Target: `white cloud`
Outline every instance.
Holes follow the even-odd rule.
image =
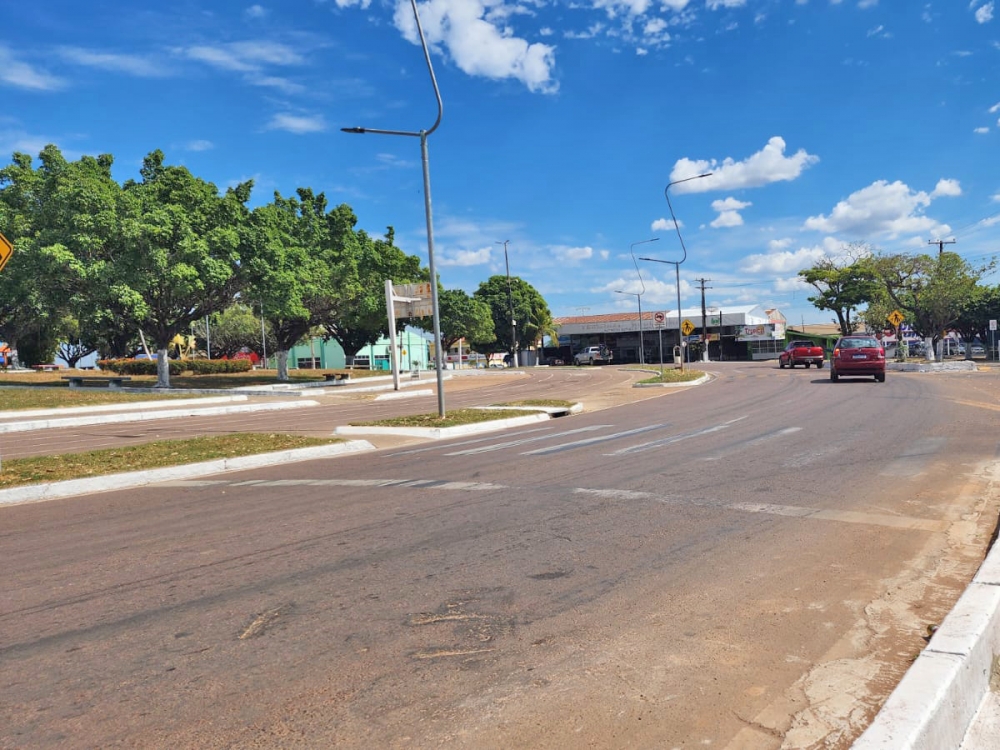
[[[487,246],[477,250],[464,250],[453,253],[445,253],[439,262],[443,266],[470,266],[488,264],[491,258],[491,248]]]
[[[953,197],[962,195],[960,184],[957,180],[951,179],[940,179],[931,195],[932,198],[944,196]]]
[[[991,2],[984,4],[975,11],[975,19],[980,24],[985,24],[993,20],[994,4],[991,0]]]
[[[991,197],[991,200],[995,202],[1000,202],[1000,193],[997,193]]]
[[[541,43],[532,44],[523,39],[513,37],[508,29],[501,30],[484,20],[486,9],[482,0],[429,0],[418,7],[427,44],[437,48],[444,47],[458,68],[469,75],[497,79],[513,78],[522,82],[533,92],[553,93],[558,90],[558,83],[552,78],[555,59],[555,48]],[[404,0],[397,0],[394,16],[394,23],[408,41],[417,44],[419,40],[411,6]]]
[[[740,265],[740,270],[747,273],[764,273],[775,274],[796,273],[801,269],[811,267],[824,258],[832,257],[841,244],[831,238],[827,238],[820,246],[802,247],[794,251],[778,249],[765,254],[752,254],[743,259]]]
[[[932,196],[923,191],[914,191],[900,181],[889,183],[881,179],[854,193],[837,204],[828,216],[824,215],[808,217],[803,228],[830,233],[846,233],[861,237],[870,237],[874,235],[886,235],[892,239],[902,234],[915,234],[931,232],[947,231],[948,227],[924,216],[922,212],[932,202]],[[944,195],[958,187],[947,180],[938,183],[939,189],[945,182]]]
[[[718,212],[719,216],[709,224],[714,228],[729,228],[743,225],[744,221],[739,211],[752,205],[752,203],[748,202],[740,201],[732,197],[727,197],[726,199],[713,201],[711,205],[712,209]]]
[[[575,262],[588,259],[592,257],[594,253],[594,249],[588,246],[583,247],[565,246],[553,246],[551,249],[554,255],[562,261],[571,262]]]
[[[720,8],[729,8],[742,7],[746,5],[746,0],[706,0],[706,6],[711,10],[716,10]]]
[[[672,220],[668,220],[664,218],[660,218],[651,223],[651,229],[653,232],[666,231],[675,231],[675,226]],[[684,225],[682,220],[677,220],[677,226],[683,229]]]
[[[545,37],[554,35],[554,30],[549,27],[544,27],[539,30],[539,35]]]
[[[16,59],[11,51],[5,46],[0,43],[0,84],[5,84],[19,88],[41,91],[49,91],[61,89],[65,85],[62,80],[29,64]]]
[[[784,250],[793,244],[793,240],[790,238],[783,238],[779,239],[768,241],[768,247],[771,252],[774,252]]]
[[[265,128],[269,130],[283,130],[297,134],[301,134],[326,131],[327,126],[322,115],[308,116],[302,116],[283,113],[274,115]]]
[[[989,128],[987,127],[978,127],[974,129],[974,132],[978,134],[985,134],[989,132]]]
[[[188,58],[202,62],[221,69],[239,72],[258,72],[263,64],[280,65],[300,65],[303,61],[302,56],[289,46],[278,43],[261,40],[255,40],[217,45],[199,45],[181,49],[181,53]]]
[[[260,19],[265,17],[269,12],[259,4],[249,6],[245,11],[245,17],[252,19]]]
[[[878,0],[859,0],[858,5],[859,9],[865,9],[876,6],[878,4]]]
[[[198,152],[210,150],[214,148],[214,144],[208,140],[200,139],[198,140],[191,141],[184,145],[184,149]]]
[[[170,72],[162,65],[137,55],[97,52],[76,47],[58,47],[57,52],[63,59],[75,64],[117,72],[140,77],[166,77]]]
[[[695,160],[683,158],[675,163],[670,176],[671,182],[710,172],[711,176],[701,179],[695,179],[676,186],[675,192],[703,192],[711,190],[732,190],[764,186],[774,182],[795,180],[807,167],[818,162],[820,157],[808,154],[803,148],[788,158],[784,155],[786,144],[783,138],[776,136],[770,139],[765,147],[743,161],[738,162],[729,157],[720,162],[716,160]]]

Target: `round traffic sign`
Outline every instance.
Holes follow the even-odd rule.
[[[653,318],[654,316],[654,322],[659,323],[663,323],[665,320],[665,314],[662,312],[655,312]]]

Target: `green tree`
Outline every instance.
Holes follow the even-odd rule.
[[[462,290],[439,290],[439,314],[442,345],[445,352],[460,340],[486,342],[495,340],[494,324],[489,306],[482,300],[471,297]],[[429,332],[433,332],[433,322],[431,317],[417,320],[418,326]]]
[[[0,170],[0,231],[14,244],[14,254],[0,276],[0,336],[11,348],[11,366],[20,367],[19,342],[30,340],[26,360],[29,365],[51,360],[55,350],[53,342],[60,333],[59,327],[67,318],[71,300],[79,289],[83,267],[67,244],[73,239],[59,229],[56,194],[67,167],[66,161],[54,146],[48,146],[40,153],[38,169],[34,167],[31,156],[20,153],[14,154],[10,165]]]
[[[515,345],[519,351],[534,344],[539,338],[541,333],[547,335],[553,330],[552,315],[545,300],[533,286],[518,277],[510,278],[510,293],[508,297],[508,281],[506,276],[496,275],[481,283],[473,297],[488,304],[493,322],[495,338],[488,340],[473,339],[471,343],[474,350],[486,354],[500,352],[511,352]],[[512,341],[511,307],[513,307],[516,335],[516,341]]]
[[[1000,286],[984,286],[976,285],[953,326],[960,333],[967,344],[965,348],[965,359],[972,360],[971,342],[978,337],[984,344],[990,341],[989,330],[989,320],[997,318],[1000,310]]]
[[[276,355],[279,380],[288,380],[287,353],[315,327],[350,314],[350,302],[359,295],[358,281],[350,265],[343,261],[344,248],[355,244],[353,224],[356,220],[348,207],[342,205],[328,212],[324,194],[315,195],[310,189],[300,188],[296,197],[285,198],[276,192],[272,203],[254,210],[255,241],[259,246],[251,274],[252,282],[246,294],[260,305],[274,339],[271,349]]]
[[[243,303],[239,302],[212,316],[209,321],[209,331],[205,331],[203,322],[195,325],[195,332],[202,341],[210,341],[212,358],[232,357],[246,350],[263,356],[263,346],[266,341],[269,353],[277,352],[275,336],[267,331],[267,326],[262,330],[261,320],[250,307]],[[266,333],[266,338],[262,339],[262,333]]]
[[[808,298],[818,309],[832,311],[842,335],[849,335],[857,329],[859,321],[851,316],[860,306],[869,302],[876,293],[875,273],[864,262],[857,260],[869,252],[867,246],[855,245],[848,248],[848,255],[853,259],[847,265],[838,265],[833,259],[824,259],[811,268],[799,271],[798,275],[817,290],[818,294]]]
[[[185,167],[164,165],[164,156],[158,149],[144,158],[140,182],[130,181],[123,186],[120,214],[120,237],[110,275],[119,297],[133,303],[132,313],[144,332],[150,333],[157,350],[158,387],[169,387],[168,349],[175,335],[188,332],[191,323],[228,307],[241,289],[252,260],[253,245],[247,203],[253,183],[244,183],[220,195],[215,185],[193,176]]]
[[[385,281],[390,280],[397,284],[422,282],[429,280],[429,272],[421,266],[419,257],[408,255],[394,245],[394,229],[388,226],[385,239],[374,239],[364,231],[353,232],[357,219],[349,207],[341,206],[338,210],[339,227],[351,228],[353,236],[340,230],[334,234],[347,280],[337,308],[323,324],[327,334],[339,342],[350,362],[357,351],[388,334],[388,314],[385,301]],[[397,322],[398,330],[402,330],[409,321],[401,320]]]
[[[915,332],[928,341],[927,357],[934,359],[934,347],[943,336],[946,330],[957,322],[963,310],[972,298],[978,279],[993,263],[978,268],[972,266],[955,253],[944,252],[936,256],[892,254],[874,256],[869,262],[886,295],[903,314]]]

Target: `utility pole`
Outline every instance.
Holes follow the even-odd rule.
[[[946,240],[937,239],[935,240],[928,240],[928,244],[933,245],[938,245],[939,249],[939,257],[943,252],[943,248],[944,244],[956,244],[956,239]]]
[[[708,351],[708,334],[706,324],[706,306],[705,293],[706,289],[712,289],[712,287],[706,287],[706,283],[712,279],[701,278],[696,280],[700,283],[701,295],[702,327],[702,361],[709,362]],[[720,347],[721,345],[721,336],[720,338]]]
[[[495,244],[502,244],[504,248],[507,282],[507,289],[511,327],[511,364],[513,368],[518,368],[518,349],[516,331],[516,321],[514,315],[514,310],[507,247],[509,240],[495,242]]]

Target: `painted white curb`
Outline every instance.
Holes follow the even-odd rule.
[[[390,400],[430,395],[434,393],[434,391],[430,389],[419,389],[421,390],[395,392],[382,394],[375,397],[376,401]]]
[[[166,481],[189,479],[194,477],[263,467],[292,462],[328,458],[343,454],[374,450],[374,446],[363,439],[340,443],[215,460],[169,467],[36,485],[29,485],[0,490],[0,506],[38,502],[84,494],[139,487]]]
[[[994,545],[971,583],[886,702],[871,725],[852,746],[854,750],[941,750],[945,748],[959,748],[989,686],[993,661],[1000,652],[1000,545]]]
[[[470,434],[494,431],[511,427],[526,425],[549,420],[551,416],[547,413],[542,413],[508,419],[490,421],[445,428],[357,426],[342,426],[336,428],[334,434],[339,435],[390,435],[420,437],[428,439],[443,439]]]
[[[249,397],[245,395],[210,397],[200,399],[168,399],[152,401],[130,402],[122,402],[100,405],[59,408],[18,410],[14,411],[0,411],[0,420],[9,419],[22,419],[27,417],[56,416],[72,414],[105,413],[119,411],[127,411],[136,409],[177,407],[197,404],[201,405],[247,401]]]
[[[148,421],[193,416],[213,416],[239,413],[319,406],[319,402],[312,400],[298,400],[202,408],[190,407],[182,409],[158,409],[154,411],[140,411],[133,413],[121,413],[17,422],[0,424],[0,434],[5,433],[112,423]]]
[[[693,386],[702,384],[712,379],[711,373],[707,373],[702,376],[694,380],[674,383],[634,383],[632,387],[636,388],[681,387]]]

